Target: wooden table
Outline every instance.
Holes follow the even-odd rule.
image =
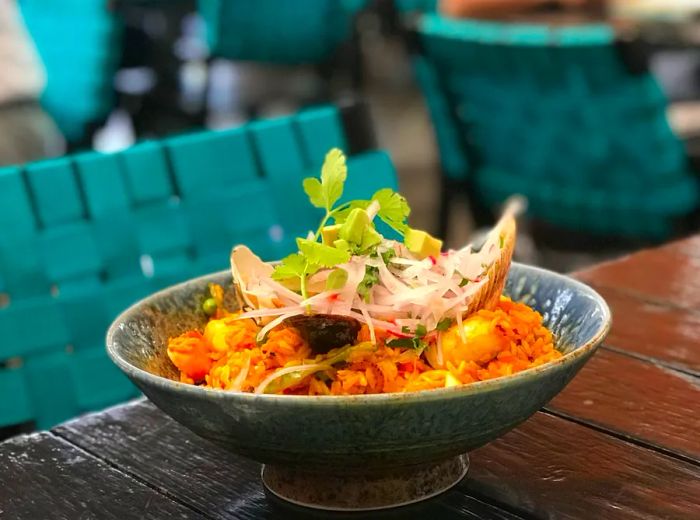
[[[430,502],[382,515],[387,518],[583,518],[587,519],[654,518],[700,518],[700,236],[581,271],[575,275],[603,293],[613,310],[614,325],[607,342],[569,386],[548,407],[504,437],[472,453],[470,474],[459,486]],[[196,518],[227,519],[328,517],[287,505],[265,493],[259,479],[260,465],[222,451],[179,426],[144,400],[71,421],[47,432],[15,438],[0,445],[0,519],[65,519]]]

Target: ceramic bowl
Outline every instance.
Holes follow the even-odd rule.
[[[543,314],[545,323],[555,335],[557,348],[565,354],[560,359],[510,376],[450,388],[408,393],[353,396],[310,396],[260,395],[222,391],[179,383],[176,370],[166,355],[167,339],[207,322],[201,306],[210,281],[224,286],[230,301],[234,301],[230,272],[223,272],[198,278],[156,293],[127,309],[112,325],[107,336],[107,350],[112,359],[159,409],[202,437],[243,456],[266,464],[262,479],[274,493],[297,503],[333,509],[372,509],[420,500],[445,490],[464,476],[469,462],[465,454],[501,436],[535,413],[565,387],[603,341],[612,322],[609,309],[602,297],[586,285],[567,277],[535,267],[513,264],[504,292],[515,300],[525,302]]]

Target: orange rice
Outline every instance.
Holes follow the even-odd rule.
[[[421,352],[414,349],[392,348],[385,344],[386,334],[377,330],[377,345],[370,344],[366,325],[359,333],[357,346],[349,348],[343,362],[306,376],[280,393],[303,395],[338,395],[417,391],[470,383],[509,375],[559,358],[562,354],[554,348],[552,333],[543,326],[541,315],[527,306],[502,297],[496,309],[479,311],[475,314],[490,324],[490,333],[499,336],[500,351],[488,361],[481,363],[472,361],[446,362],[443,369],[433,369]],[[271,374],[282,368],[320,363],[339,354],[342,349],[336,349],[324,355],[313,356],[309,347],[294,328],[282,326],[272,330],[262,344],[255,343],[259,327],[252,319],[237,319],[237,314],[228,313],[220,307],[202,332],[189,331],[168,341],[168,355],[180,372],[181,381],[219,389],[252,392]]]

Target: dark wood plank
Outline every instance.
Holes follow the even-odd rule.
[[[41,433],[28,436],[16,437],[0,445],[0,517],[16,520],[58,519],[106,519],[123,520],[132,518],[147,519],[198,519],[204,517],[196,512],[163,496],[145,485],[138,482],[63,440],[59,439],[48,433]]]
[[[467,489],[543,518],[602,519],[650,518],[697,519],[700,515],[700,467],[623,441],[563,419],[539,412],[527,422],[503,437],[471,454],[471,469],[466,481]]]
[[[55,429],[55,433],[135,477],[150,484],[163,493],[181,500],[217,519],[306,518],[310,515],[319,518],[344,518],[348,515],[329,515],[291,506],[265,493],[260,481],[260,465],[229,453],[198,437],[163,414],[149,403],[142,401],[117,407],[64,424]],[[371,518],[479,518],[504,520],[519,518],[498,507],[469,496],[462,488],[458,488],[421,505],[388,512]],[[362,515],[353,515],[352,518],[367,518]]]
[[[600,350],[588,363],[562,393],[555,398],[546,408],[582,419],[624,435],[665,449],[700,462],[700,378],[611,351]]]
[[[645,301],[619,292],[618,290],[600,286],[591,282],[591,286],[600,292],[610,306],[613,316],[613,327],[606,341],[606,346],[648,358],[653,358],[672,367],[700,375],[700,313],[686,309],[680,309]]]
[[[678,248],[689,247],[686,243],[681,242],[662,248],[644,251],[613,261],[600,264],[589,269],[575,273],[576,277],[585,282],[590,282],[600,287],[614,288],[643,299],[674,307],[695,310],[700,309],[700,258],[680,252]]]

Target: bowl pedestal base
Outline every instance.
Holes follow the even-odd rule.
[[[410,504],[431,498],[449,489],[459,483],[466,474],[469,466],[469,456],[465,454],[436,464],[404,468],[389,472],[341,475],[329,473],[314,473],[287,467],[271,465],[264,465],[262,471],[262,479],[266,488],[277,497],[295,504],[312,508],[339,511],[364,511],[391,508]]]

